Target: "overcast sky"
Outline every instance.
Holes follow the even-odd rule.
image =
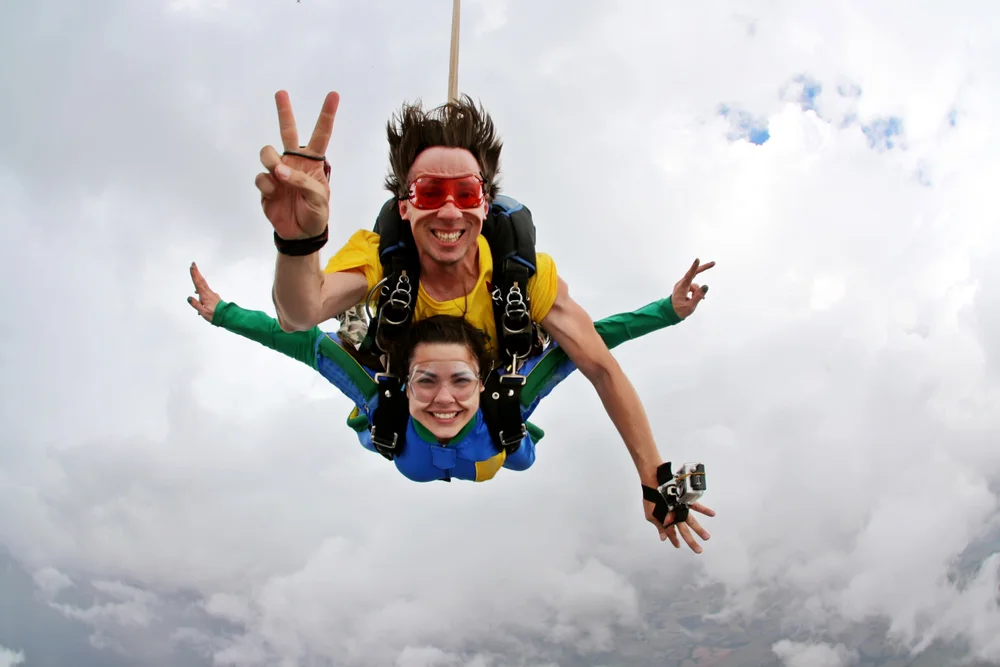
[[[688,583],[724,586],[723,617],[753,616],[780,595],[788,632],[771,657],[786,667],[848,667],[857,657],[844,642],[856,624],[885,621],[888,642],[919,652],[937,639],[964,643],[970,654],[1000,664],[997,545],[965,580],[953,576],[956,559],[1000,524],[1000,196],[1000,10],[990,1],[734,0],[707,3],[473,0],[464,1],[459,86],[489,109],[503,134],[503,189],[533,209],[541,250],[551,253],[576,298],[595,319],[663,297],[695,257],[719,262],[705,277],[711,293],[690,321],[622,347],[616,354],[644,401],[664,457],[707,463],[711,537],[701,557],[661,542],[645,521],[632,462],[591,386],[578,375],[559,388],[534,416],[547,433],[534,468],[483,484],[410,484],[380,457],[363,450],[343,422],[351,405],[311,369],[204,323],[185,302],[193,260],[224,299],[268,312],[275,251],[253,182],[262,145],[280,145],[273,95],[287,89],[306,137],[329,90],[342,94],[329,156],[333,165],[330,256],[354,229],[369,227],[385,197],[385,121],[407,99],[438,105],[446,95],[451,4],[320,0],[55,0],[0,9],[0,106],[1,302],[6,313],[0,371],[0,545],[10,556],[0,602],[0,666],[32,667],[32,648],[66,643],[102,664],[177,664],[177,656],[237,667],[343,664],[418,667],[572,664],[553,657],[616,653],[616,636],[650,628],[646,611]]]

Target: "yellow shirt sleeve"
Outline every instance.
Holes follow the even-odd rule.
[[[557,295],[558,287],[558,275],[555,263],[550,255],[543,253],[536,253],[536,273],[529,281],[528,289],[531,300],[532,320],[537,323],[542,321],[548,314],[553,305]]]
[[[329,260],[324,271],[329,274],[352,269],[363,269],[370,289],[382,279],[382,267],[378,256],[380,236],[371,230],[360,229],[353,234],[344,245]]]

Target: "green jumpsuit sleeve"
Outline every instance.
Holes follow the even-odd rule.
[[[610,350],[623,343],[673,325],[682,321],[673,308],[670,296],[648,304],[636,310],[616,314],[595,322],[595,328]],[[551,389],[550,382],[563,365],[569,361],[569,357],[561,347],[555,346],[543,354],[543,358],[528,372],[525,385],[521,393],[521,404],[527,405],[534,401],[541,391]]]
[[[595,326],[608,348],[612,349],[623,343],[648,334],[654,331],[679,323],[681,319],[673,309],[671,299],[668,297],[649,304],[634,311],[616,314],[595,322]]]
[[[282,330],[277,320],[263,312],[243,309],[234,303],[220,300],[213,314],[212,324],[257,342],[310,366],[316,369],[316,340],[325,334],[317,326],[302,332],[286,332]]]

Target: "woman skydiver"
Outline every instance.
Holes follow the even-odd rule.
[[[516,451],[508,455],[496,446],[483,419],[480,396],[491,367],[484,334],[458,316],[438,316],[414,322],[404,345],[394,356],[404,362],[399,367],[404,376],[410,416],[404,450],[393,458],[398,471],[415,482],[457,479],[484,481],[492,478],[501,467],[522,471],[534,464],[536,443],[545,433],[527,420],[544,397],[576,368],[565,353],[553,342],[543,353],[524,361],[520,372],[527,377],[520,398],[522,416],[528,431]],[[224,300],[211,289],[194,262],[189,269],[198,297],[190,296],[187,301],[209,323],[255,341],[314,368],[356,404],[347,421],[365,448],[376,452],[369,429],[378,398],[374,369],[361,364],[353,355],[349,344],[342,343],[336,332],[323,332],[318,326],[303,332],[283,332],[276,319],[260,311],[247,310]],[[609,348],[680,322],[668,296],[632,312],[620,313],[595,322],[595,326]]]

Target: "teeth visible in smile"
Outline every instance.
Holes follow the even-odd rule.
[[[444,413],[434,412],[436,413],[431,413],[434,417],[438,419],[445,420],[451,419],[457,416],[457,412],[452,412]]]
[[[433,231],[434,235],[441,240],[448,243],[457,241],[461,235],[463,231],[447,232]]]

